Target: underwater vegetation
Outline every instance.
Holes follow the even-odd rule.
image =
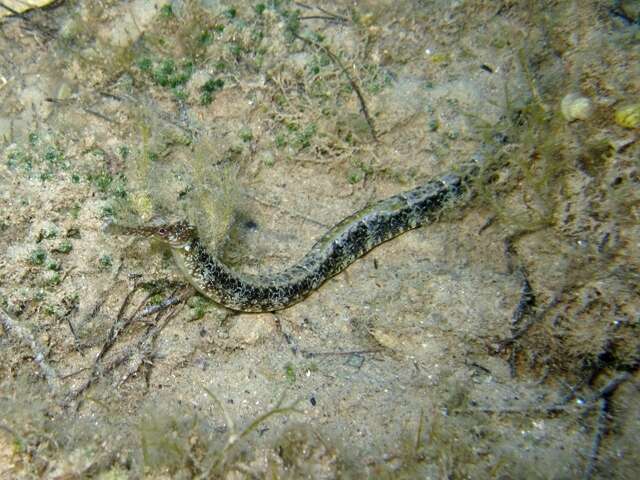
[[[625,128],[631,129],[640,127],[640,103],[636,103],[622,107],[616,110],[614,118],[617,124]]]
[[[0,69],[0,316],[0,474],[26,478],[606,478],[624,478],[637,469],[636,385],[639,354],[639,112],[637,2],[408,1],[310,4],[285,0],[250,1],[66,1],[1,23],[0,51],[10,69]],[[324,292],[306,308],[287,315],[235,318],[189,289],[161,243],[105,235],[102,223],[144,224],[158,217],[190,221],[211,248],[236,268],[278,268],[304,246],[291,229],[326,231],[327,223],[387,193],[403,190],[450,168],[477,151],[484,164],[465,201],[444,213],[433,242],[450,227],[456,236],[445,242],[469,268],[495,268],[522,287],[503,336],[490,329],[456,334],[466,323],[426,318],[427,303],[413,305],[412,339],[429,339],[442,326],[445,357],[435,366],[407,349],[386,347],[373,332],[385,318],[395,322],[401,314],[377,303],[335,306]],[[393,253],[362,261],[365,275],[341,278],[341,282],[371,281],[371,290],[387,288],[401,272],[383,265]],[[437,262],[437,276],[450,268],[445,258],[407,259],[414,277]],[[304,342],[335,348],[331,354],[306,357]],[[512,386],[540,389],[512,403]],[[431,229],[407,242],[431,248]],[[401,289],[402,298],[418,298],[411,278]],[[283,389],[301,402],[274,398]],[[393,275],[381,281],[378,262]],[[483,397],[476,388],[501,386]],[[40,95],[33,86],[49,77]],[[560,460],[543,462],[552,450]],[[503,363],[509,372],[497,382]]]
[[[560,98],[557,92],[546,92],[530,70],[528,57],[521,51],[520,60],[523,74],[529,85],[529,95],[514,100],[506,91],[505,113],[497,124],[478,126],[487,146],[484,170],[476,185],[478,197],[472,205],[482,205],[492,213],[492,218],[506,233],[509,268],[522,269],[533,282],[538,301],[522,339],[525,343],[527,369],[537,365],[544,369],[555,368],[590,378],[604,366],[623,369],[637,369],[639,345],[631,332],[635,329],[633,299],[637,292],[636,275],[628,267],[636,263],[626,248],[626,237],[640,202],[640,197],[635,189],[634,162],[629,160],[627,149],[637,150],[637,144],[617,143],[615,130],[604,131],[600,125],[611,122],[611,111],[596,108],[587,97],[572,93]],[[616,110],[615,123],[625,127],[633,123],[633,106]],[[620,319],[611,323],[611,314]]]

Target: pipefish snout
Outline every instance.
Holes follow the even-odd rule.
[[[104,233],[115,235],[122,235],[148,237],[155,237],[164,241],[172,246],[181,246],[193,238],[197,234],[195,228],[184,221],[174,223],[170,223],[160,218],[156,218],[146,225],[138,225],[134,226],[118,224],[112,221],[108,221],[103,224],[102,229]]]

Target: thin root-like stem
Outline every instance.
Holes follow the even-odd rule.
[[[377,142],[378,138],[374,125],[361,90],[358,85],[338,57],[327,47],[309,39],[303,37],[295,33],[294,37],[313,47],[325,53],[341,70],[346,77],[357,96],[360,104],[362,114],[363,114],[368,125],[373,140]]]
[[[34,336],[29,329],[16,320],[3,309],[0,309],[0,321],[6,333],[12,336],[31,349],[35,362],[38,366],[46,379],[49,386],[54,394],[58,392],[60,388],[60,378],[56,370],[47,362],[45,350]]]

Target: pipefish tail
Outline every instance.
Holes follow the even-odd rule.
[[[286,308],[302,300],[328,280],[343,270],[375,247],[405,232],[435,221],[444,207],[462,195],[467,189],[466,184],[470,177],[477,174],[479,169],[477,161],[473,161],[460,169],[458,173],[451,173],[432,180],[414,189],[386,198],[366,207],[341,221],[320,238],[300,261],[278,273],[272,274],[249,274],[236,271],[209,252],[200,240],[194,227],[183,221],[170,224],[158,224],[140,227],[115,227],[112,232],[157,237],[169,244],[177,264],[190,283],[203,295],[232,310],[248,312],[269,312]]]

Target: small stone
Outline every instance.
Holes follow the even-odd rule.
[[[563,98],[561,102],[561,111],[565,119],[570,122],[578,120],[586,120],[591,116],[593,109],[592,103],[590,99],[579,94],[575,93],[570,93]]]
[[[359,354],[353,354],[348,357],[348,358],[346,362],[346,365],[358,369],[363,365],[364,361],[364,356]]]
[[[229,336],[230,340],[235,341],[241,344],[249,345],[253,345],[268,338],[273,337],[276,333],[276,318],[271,314],[265,314],[241,314],[234,317],[234,322],[229,331]]]

